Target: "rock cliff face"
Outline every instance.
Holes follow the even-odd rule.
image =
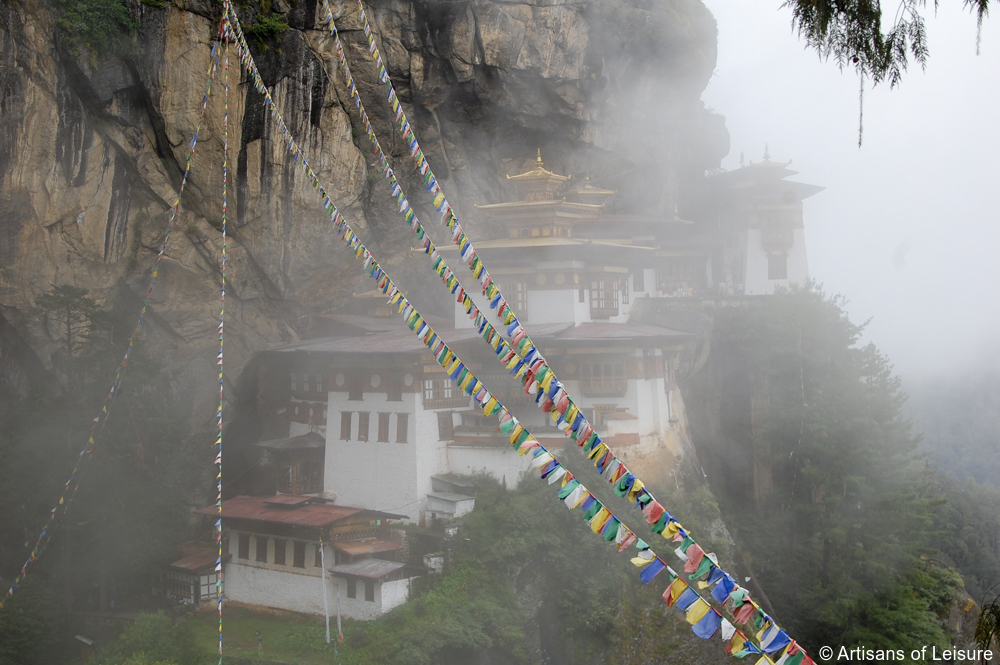
[[[715,22],[699,0],[639,0],[414,2],[374,0],[370,9],[389,69],[435,170],[468,228],[476,230],[474,203],[502,200],[503,173],[515,171],[541,147],[548,165],[618,190],[618,212],[669,210],[685,180],[716,164],[729,147],[722,119],[706,112],[699,98],[715,64]],[[52,10],[41,3],[0,3],[0,345],[6,382],[21,391],[49,365],[56,346],[48,330],[28,314],[36,297],[55,283],[85,287],[98,299],[137,304],[145,291],[180,183],[190,139],[196,128],[221,7],[210,0],[175,0],[161,7],[125,1],[139,26],[132,48],[101,54],[66,45]],[[266,344],[317,334],[316,315],[335,311],[360,285],[350,258],[334,239],[310,189],[288,159],[256,94],[240,77],[234,50],[230,57],[230,215],[227,271],[228,355],[234,369]],[[410,276],[409,243],[379,180],[336,66],[331,40],[319,20],[316,0],[243,3],[239,10],[255,41],[259,65],[292,130],[344,213],[397,275]],[[181,209],[159,276],[142,342],[164,360],[175,389],[196,404],[212,404],[197,398],[211,392],[219,279],[223,100],[222,71],[218,72]],[[352,68],[377,130],[417,199],[426,206],[397,134],[392,131],[351,1],[334,5]],[[253,28],[275,18],[291,27],[275,34]]]

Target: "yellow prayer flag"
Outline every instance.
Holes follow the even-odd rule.
[[[758,660],[755,665],[774,665],[773,661],[766,655],[762,655]]]
[[[678,577],[673,582],[669,588],[670,600],[671,607],[689,586],[679,577]]]
[[[687,611],[686,619],[689,624],[695,625],[711,610],[711,606],[703,599],[699,598]]]
[[[611,516],[611,512],[606,507],[602,507],[590,522],[591,531],[596,534],[600,532]]]
[[[636,501],[639,491],[644,488],[643,482],[637,478],[633,481],[633,484],[628,493],[628,497],[629,501]]]
[[[656,559],[654,557],[650,559],[645,559],[641,557],[635,557],[631,559],[631,563],[636,567],[641,568],[647,565]]]

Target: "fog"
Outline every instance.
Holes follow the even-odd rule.
[[[925,72],[913,65],[897,89],[865,87],[863,143],[859,149],[859,78],[851,71],[840,72],[834,62],[823,62],[790,30],[791,11],[778,9],[778,1],[706,0],[719,25],[719,58],[715,74],[702,99],[725,118],[733,146],[722,167],[738,169],[741,151],[747,160],[760,161],[766,143],[775,162],[793,160],[794,179],[828,187],[805,203],[805,223],[811,275],[829,291],[847,296],[853,321],[871,320],[865,336],[890,357],[905,380],[998,362],[997,340],[1000,329],[1000,278],[998,209],[1000,205],[1000,130],[996,121],[1000,100],[1000,19],[991,16],[983,24],[980,56],[976,55],[976,23],[957,0],[943,1],[936,16],[928,7],[929,62]]]

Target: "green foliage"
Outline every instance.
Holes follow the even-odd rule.
[[[519,600],[519,594],[529,593],[542,605],[538,615],[557,624],[567,652],[586,651],[595,644],[606,648],[618,614],[622,589],[635,582],[627,562],[615,556],[614,548],[593,536],[575,513],[568,512],[553,496],[552,488],[527,481],[515,492],[508,492],[492,481],[480,480],[476,511],[467,516],[457,537],[449,574],[429,581],[429,587],[412,601],[377,621],[347,626],[343,663],[380,663],[407,665],[467,663],[483,650],[512,663],[527,663],[525,621],[526,609]]]
[[[257,47],[260,52],[267,51],[272,43],[279,52],[280,50],[281,36],[289,27],[283,16],[276,13],[267,12],[257,15],[254,21],[242,25],[244,33],[250,43]]]
[[[953,566],[962,574],[967,592],[977,600],[985,597],[989,589],[1000,583],[1000,488],[976,483],[970,480],[963,483],[943,475],[936,475],[934,479],[934,490],[947,498],[947,503],[938,508],[931,531],[933,538],[932,543],[940,551],[940,557],[949,565]]]
[[[720,312],[715,324],[712,350],[733,365],[728,370],[752,385],[752,402],[762,406],[751,419],[753,465],[767,468],[770,484],[758,476],[750,493],[757,501],[738,500],[734,494],[723,510],[780,619],[804,644],[876,644],[887,647],[945,643],[937,615],[953,600],[960,582],[955,574],[927,561],[929,528],[942,501],[916,451],[918,442],[901,410],[905,398],[886,358],[872,346],[857,346],[862,328],[849,322],[841,301],[811,287],[767,298],[746,309]]]
[[[95,659],[95,665],[189,665],[203,661],[198,655],[191,626],[185,623],[175,624],[161,612],[143,614],[115,640],[106,647],[100,650]]]
[[[925,26],[922,11],[926,4],[925,0],[904,0],[890,7],[894,14],[893,22],[887,31],[883,31],[883,14],[880,0],[785,0],[782,6],[792,10],[793,24],[809,46],[825,59],[832,57],[840,67],[850,66],[876,83],[886,81],[892,86],[897,85],[912,59],[922,68],[926,66],[928,52]],[[965,6],[975,13],[979,27],[987,15],[990,0],[963,0]]]
[[[67,44],[76,55],[82,46],[96,54],[103,54],[116,51],[126,46],[138,28],[138,24],[122,0],[54,0],[53,6],[56,12],[55,22]]]
[[[60,630],[66,630],[52,593],[45,586],[33,580],[27,580],[14,596],[6,600],[0,611],[0,665],[32,665],[59,661],[59,654],[55,649],[57,642],[52,638]],[[6,594],[6,587],[0,593]]]

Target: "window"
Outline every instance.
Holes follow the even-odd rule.
[[[615,316],[619,313],[619,291],[617,281],[601,279],[591,281],[591,314],[593,318],[608,318]]]
[[[369,441],[369,412],[359,412],[359,419],[357,440],[361,441]]]
[[[468,398],[454,387],[453,381],[445,375],[440,378],[424,379],[423,384],[424,406],[428,408],[443,408],[468,405]]]
[[[645,291],[644,280],[644,269],[640,268],[633,273],[633,284],[635,292],[641,292]]]
[[[256,561],[261,562],[267,562],[267,552],[268,538],[261,536],[256,536]]]
[[[389,421],[390,413],[380,412],[378,415],[378,435],[377,442],[389,442]]]
[[[781,253],[773,253],[768,255],[768,279],[772,280],[787,279],[787,254]]]
[[[370,602],[374,602],[375,598],[375,582],[372,580],[367,580],[367,578],[364,582],[365,586],[365,600]]]
[[[528,314],[528,286],[526,281],[518,281],[515,286],[515,313],[520,318],[526,318]]]
[[[622,282],[622,304],[629,304],[629,282],[626,277]]]
[[[615,359],[611,358],[600,362],[580,363],[580,384],[581,392],[587,396],[623,396],[627,388],[624,358]]]
[[[286,565],[286,549],[287,541],[283,539],[274,539],[274,545],[275,549],[274,562],[277,565]]]
[[[348,375],[348,399],[354,401],[359,401],[363,399],[362,377],[357,371]]]
[[[250,556],[250,538],[249,534],[240,533],[238,536],[238,558],[248,560]]]
[[[397,413],[397,422],[396,443],[407,443],[408,425],[408,414],[404,413]]]
[[[302,541],[293,541],[294,548],[293,555],[293,566],[299,568],[305,568],[305,559],[306,543]]]
[[[322,549],[323,545],[320,543],[315,546],[314,567],[322,567],[323,558]]]
[[[347,597],[351,599],[356,599],[357,595],[356,579],[352,577],[347,577]]]
[[[349,441],[351,436],[352,422],[352,416],[353,412],[341,412],[341,430],[340,439],[344,441]]]
[[[401,377],[397,374],[391,374],[387,379],[387,384],[386,388],[387,396],[387,401],[402,401],[402,382]]]
[[[445,441],[453,439],[453,419],[451,410],[444,412],[439,412],[438,415],[439,440]]]
[[[298,391],[298,373],[293,371],[290,375],[290,387],[291,391]]]
[[[324,383],[322,374],[317,374],[313,376],[314,392],[319,393],[324,393]]]
[[[595,427],[601,427],[605,424],[604,419],[607,414],[617,412],[617,405],[613,404],[595,404],[593,410],[594,417],[592,422]]]

